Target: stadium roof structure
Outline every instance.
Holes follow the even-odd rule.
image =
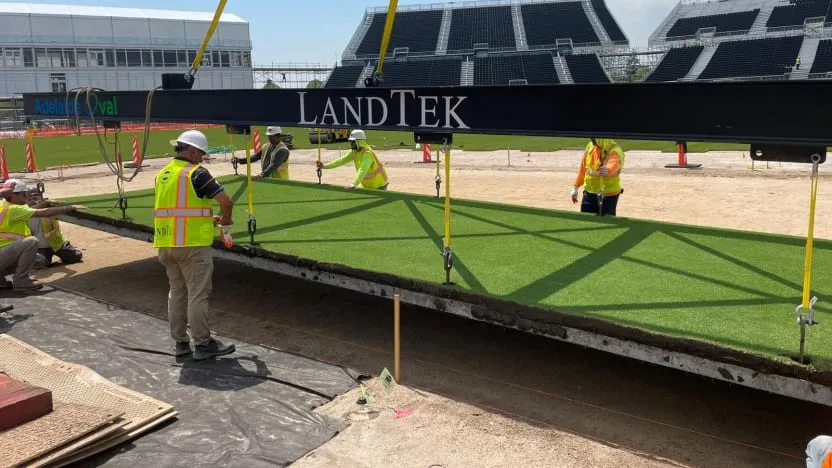
[[[209,22],[213,19],[214,12],[202,12],[171,10],[143,9],[135,8],[86,6],[57,4],[7,3],[0,3],[0,14],[46,15],[57,16],[92,17],[151,19]],[[223,13],[220,19],[221,23],[249,23],[235,14]]]

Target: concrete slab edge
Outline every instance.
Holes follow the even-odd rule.
[[[796,399],[832,407],[832,387],[797,378],[758,371],[750,368],[700,357],[569,327],[562,327],[565,333],[553,334],[538,330],[518,327],[479,318],[473,313],[477,306],[465,302],[390,286],[341,274],[311,269],[260,257],[254,257],[234,252],[216,249],[215,257],[243,264],[253,268],[338,287],[370,295],[392,299],[398,293],[403,303],[434,310],[438,310],[469,319],[501,326],[645,362]],[[152,242],[152,234],[87,219],[65,216],[59,218],[66,222],[109,233],[146,242]]]

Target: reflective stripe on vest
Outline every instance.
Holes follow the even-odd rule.
[[[176,177],[176,195],[175,206],[154,207],[154,218],[158,220],[173,220],[172,247],[179,247],[211,245],[213,241],[213,210],[209,207],[193,207],[188,205],[188,193],[191,188],[190,178],[193,171],[197,169],[197,165],[187,163],[179,168]],[[189,244],[188,239],[188,221],[196,220],[210,224],[211,237],[197,237]],[[164,242],[155,242],[159,247]],[[196,236],[202,236],[203,232],[198,232]],[[206,227],[200,224],[195,227]]]
[[[620,172],[623,168],[624,160],[624,154],[619,145],[611,146],[605,157],[603,157],[603,150],[600,152],[602,156],[596,160],[594,146],[591,152],[585,152],[585,168],[584,187],[587,192],[597,194],[601,192],[602,184],[604,189],[605,195],[613,195],[619,193],[621,189],[620,184]],[[619,173],[614,176],[607,176],[603,177],[590,175],[589,171],[595,171],[599,170],[602,164],[602,159],[604,166],[609,156],[613,151],[619,155],[621,166]]]
[[[10,224],[8,216],[12,206],[9,202],[3,202],[2,208],[0,208],[0,247],[4,247],[16,240],[21,240],[29,236],[31,232],[28,225],[28,221],[16,223],[16,226],[20,229],[14,229]]]
[[[379,175],[381,175],[385,183],[389,180],[385,169],[383,165],[374,153],[371,150],[370,154],[372,157],[376,166],[376,169],[368,172],[362,180],[368,182],[370,181]]]
[[[288,152],[288,148],[282,141],[280,145],[274,146],[267,142],[268,147],[264,154],[262,161],[262,170],[265,170],[268,165],[276,157],[279,150],[285,148]],[[289,160],[288,159],[269,175],[270,178],[285,179],[289,179]]]

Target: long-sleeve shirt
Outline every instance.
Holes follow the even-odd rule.
[[[588,171],[598,171],[601,166],[601,148],[597,146],[591,146],[593,152],[591,160],[591,167],[586,167],[586,151],[582,156],[579,169],[574,184],[574,188],[579,188],[585,184]],[[614,145],[608,145],[607,150],[608,151],[607,158],[604,165],[607,169],[608,173],[603,177],[610,178],[618,176],[621,170],[622,163],[621,156],[618,151],[612,150]],[[605,194],[611,196],[615,195],[621,191],[615,190]],[[596,175],[594,176],[590,174],[589,177],[601,177]],[[587,151],[591,151],[588,146]],[[607,190],[611,189],[607,186]],[[606,145],[606,142],[601,143]]]
[[[268,177],[283,164],[289,159],[289,151],[285,144],[281,144],[274,146],[268,143],[257,152],[251,156],[251,162],[255,162],[263,159],[261,166],[261,176]],[[241,162],[245,163],[245,158],[241,158]]]
[[[348,152],[343,156],[329,163],[324,166],[325,169],[330,169],[338,167],[356,159],[354,158],[359,158],[356,166],[357,170],[356,174],[353,180],[353,185],[359,185],[373,165],[374,161],[370,148],[364,149],[360,148],[359,150],[352,150]]]

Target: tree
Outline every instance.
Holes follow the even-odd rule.
[[[264,84],[263,89],[279,89],[280,87],[270,79],[267,79],[266,83]]]
[[[316,79],[312,79],[306,86],[306,88],[312,89],[323,88],[323,84],[320,80]]]

